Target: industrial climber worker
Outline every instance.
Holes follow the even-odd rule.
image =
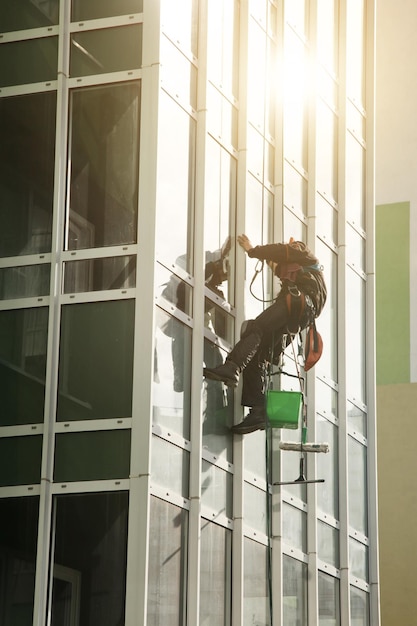
[[[274,356],[278,356],[284,348],[282,340],[283,336],[289,333],[294,334],[308,326],[321,312],[326,300],[327,292],[321,265],[316,257],[303,242],[290,238],[290,242],[253,246],[246,234],[242,234],[237,238],[240,245],[249,257],[267,262],[281,283],[281,288],[272,305],[267,308],[254,319],[248,321],[240,339],[227,357],[223,364],[215,368],[204,368],[204,378],[223,382],[226,386],[237,387],[241,372],[243,377],[242,399],[241,404],[251,409],[243,421],[232,428],[233,433],[245,434],[264,428],[266,424],[265,391],[265,363],[268,359],[274,341]]]

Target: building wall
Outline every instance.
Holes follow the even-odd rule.
[[[0,3],[0,23],[7,26],[0,44],[1,201],[0,258],[0,356],[3,409],[0,415],[0,521],[2,622],[42,626],[50,613],[53,626],[69,615],[73,623],[113,626],[284,624],[379,625],[378,530],[376,504],[374,234],[374,1],[321,2],[124,0],[114,4],[93,0],[49,0]],[[244,417],[240,393],[202,379],[203,366],[221,363],[239,336],[242,322],[257,315],[280,288],[265,271],[254,285],[260,300],[251,295],[248,283],[257,266],[236,244],[236,235],[245,231],[255,244],[289,240],[290,236],[306,241],[323,263],[329,297],[318,324],[326,346],[320,362],[306,375],[308,440],[330,442],[330,453],[309,457],[305,469],[308,479],[326,481],[299,485],[300,456],[279,448],[280,439],[301,442],[302,429],[233,436],[229,427]],[[295,354],[285,351],[285,374],[273,383],[283,389],[297,389]],[[273,459],[272,474],[266,474],[266,455]]]

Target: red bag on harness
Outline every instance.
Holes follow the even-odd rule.
[[[317,329],[314,320],[307,328],[306,339],[305,343],[304,366],[304,370],[307,371],[313,367],[321,357],[323,349],[323,343],[322,338]]]

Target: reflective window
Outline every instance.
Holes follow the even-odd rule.
[[[307,552],[307,518],[306,513],[297,508],[296,508],[285,503],[282,504],[282,536],[285,543],[302,551],[303,552]]]
[[[0,87],[57,80],[58,43],[58,37],[45,37],[43,38],[6,43],[3,43],[0,47]]]
[[[370,622],[369,607],[369,594],[364,591],[352,586],[350,588],[350,605],[351,619],[352,623],[356,626],[369,626]]]
[[[0,300],[41,296],[49,294],[50,284],[50,265],[42,265],[20,266],[0,269]]]
[[[285,4],[285,21],[301,34],[305,37],[307,35],[308,17],[308,9],[306,6],[306,0],[290,0],[292,1]]]
[[[284,119],[285,123],[284,148],[284,153],[289,160],[307,171],[307,104],[306,91],[309,81],[307,77],[307,53],[304,43],[288,28],[286,32],[284,56]]]
[[[157,436],[153,436],[151,447],[151,461],[152,483],[160,486],[184,497],[188,497],[189,493],[189,452]]]
[[[4,437],[0,438],[0,487],[5,486],[28,485],[40,482],[41,472],[42,436],[32,436]]]
[[[231,620],[231,532],[218,525],[202,519],[201,524],[201,548],[200,571],[200,626],[230,626]]]
[[[319,559],[337,568],[341,567],[340,566],[339,539],[339,530],[319,520],[317,526],[318,555]]]
[[[346,354],[347,364],[346,377],[348,397],[366,404],[366,340],[365,329],[366,321],[365,317],[366,313],[366,293],[365,295],[366,283],[357,273],[347,267],[346,277],[347,301],[348,314],[346,317]]]
[[[265,129],[265,104],[267,73],[267,65],[266,61],[267,55],[267,51],[266,42],[267,38],[266,34],[253,19],[249,19],[248,44],[250,52],[248,59],[248,88],[247,92],[248,102],[248,119],[257,129],[264,133]]]
[[[338,378],[337,357],[338,359],[337,342],[337,322],[338,318],[337,303],[337,269],[338,257],[331,249],[319,240],[316,241],[316,254],[324,268],[323,272],[326,283],[327,293],[327,300],[322,312],[317,320],[317,328],[324,339],[323,353],[316,367],[316,371],[322,372],[332,380],[337,382]],[[353,308],[357,306],[357,300],[349,300],[348,304],[349,310],[349,317]],[[357,342],[349,339],[347,343],[356,348]],[[348,333],[346,337],[351,338],[357,335]]]
[[[143,8],[143,0],[106,0],[106,3],[101,0],[72,0],[72,21],[78,21],[116,16],[117,15],[125,15],[142,12]]]
[[[168,39],[162,36],[160,49],[161,67],[161,85],[183,104],[190,105],[193,109],[197,109],[197,67]]]
[[[238,89],[239,15],[239,5],[238,0],[228,0],[221,2],[212,2],[208,3],[208,50],[207,57],[208,69],[208,77],[215,85],[221,87],[226,94],[232,94],[236,99],[238,96]]]
[[[350,429],[357,432],[361,434],[365,437],[367,437],[367,413],[359,408],[351,402],[347,402],[347,410],[348,424]]]
[[[368,547],[352,538],[349,538],[349,567],[351,575],[366,581],[369,579],[368,572]]]
[[[185,624],[186,607],[187,565],[188,511],[151,496],[150,517],[148,591],[147,626],[177,626]]]
[[[171,0],[162,0],[161,5],[161,16],[163,33],[164,32],[185,51],[191,51],[194,56],[198,57],[198,0],[181,0],[180,6]]]
[[[55,541],[53,551],[51,614],[51,626],[63,626],[63,624],[82,624],[86,626],[113,626],[124,623],[125,611],[127,537],[128,502],[128,494],[124,492],[79,494],[55,497]]]
[[[283,188],[284,198],[284,204],[288,207],[300,212],[305,215],[307,214],[307,179],[303,176],[293,167],[286,161],[284,161],[284,184]]]
[[[73,261],[64,263],[64,293],[75,293],[92,291],[134,288],[136,285],[136,256],[132,255],[128,256],[114,257]]]
[[[169,265],[176,263],[182,268],[191,273],[193,266],[193,234],[195,154],[195,144],[196,122],[175,101],[162,90],[160,96],[160,120],[158,154],[158,170],[159,178],[158,193],[156,216],[156,244],[158,260],[165,260]]]
[[[130,417],[132,412],[134,314],[135,304],[133,300],[73,304],[62,306],[59,370],[57,420],[62,421],[124,417]]]
[[[324,103],[319,100],[317,104],[317,127],[319,131],[317,134],[317,152],[320,157],[316,160],[317,174],[317,189],[326,197],[336,202],[338,201],[338,161],[337,157],[338,149],[338,138],[337,134],[338,124],[338,119],[334,112]]]
[[[299,624],[307,624],[307,566],[306,564],[284,555],[282,560],[283,564],[283,623],[289,626],[296,626]]]
[[[190,426],[190,387],[191,365],[191,329],[174,317],[173,318],[157,306],[156,315],[154,365],[153,424],[163,425],[189,440]]]
[[[340,626],[340,580],[327,575],[321,572],[318,572],[318,591],[319,613],[319,626]]]
[[[244,538],[244,596],[243,600],[244,624],[248,626],[251,624],[270,624],[270,619],[269,597],[268,584],[268,568],[267,547],[254,541]]]
[[[263,490],[256,487],[249,483],[245,482],[244,485],[244,517],[245,523],[253,529],[258,531],[266,535],[268,532],[267,505],[267,493]]]
[[[2,406],[0,414],[0,425],[4,426],[9,425],[43,422],[44,416],[44,406],[46,363],[48,328],[48,308],[41,308],[14,310],[0,312],[0,391]]]
[[[319,414],[316,414],[316,422],[317,438],[319,442],[324,442],[329,444],[329,452],[325,454],[321,454],[317,455],[317,476],[326,480],[317,490],[317,503],[321,510],[326,513],[337,519],[339,518],[338,498],[339,494],[338,483],[338,463],[339,459],[338,450],[338,428]]]
[[[172,304],[176,308],[183,312],[190,317],[192,316],[192,288],[188,283],[183,280],[176,274],[157,262],[155,268],[155,279],[157,299],[158,304],[164,301]]]
[[[223,96],[221,92],[210,83],[207,83],[207,124],[209,133],[224,145],[228,146],[232,146],[237,149],[238,117],[238,109]]]
[[[138,143],[140,96],[140,84],[132,82],[73,91],[71,95],[71,123],[69,223],[66,235],[66,248],[71,250],[132,243],[136,242],[138,189]]]
[[[39,501],[37,497],[0,498],[0,625],[5,626],[16,624],[23,626],[31,626],[33,618],[33,610],[37,541]]]
[[[232,519],[232,474],[203,460],[202,463],[201,487],[202,505],[207,507],[213,511],[217,515],[222,514]]]
[[[139,68],[142,64],[142,24],[136,24],[128,26],[116,27],[100,30],[72,33],[71,38],[70,71],[70,77],[93,75]]]
[[[366,459],[367,448],[363,445],[351,437],[348,437],[348,453],[349,471],[348,478],[349,508],[349,523],[351,527],[367,536],[368,529],[367,518],[367,457]]]
[[[346,16],[347,36],[346,48],[347,50],[347,89],[348,96],[357,101],[359,105],[365,104],[365,47],[366,25],[366,4],[365,0],[359,0],[349,3]]]
[[[250,437],[245,437],[244,444],[245,444],[244,465],[245,471],[265,481],[266,473],[266,457],[265,452],[266,448],[265,435],[265,431],[258,430],[252,433]]]
[[[318,3],[317,8],[317,50],[319,59],[333,74],[338,75],[338,26],[339,22],[338,9],[338,2],[335,0],[325,0]]]
[[[60,434],[56,435],[54,478],[56,482],[93,480],[120,479],[129,477],[130,463],[130,430],[104,430],[95,432],[79,432]]]
[[[58,23],[59,15],[59,0],[19,0],[19,3],[14,0],[2,0],[0,3],[0,28],[1,32],[5,32],[50,26]]]
[[[316,205],[317,235],[329,244],[337,245],[338,239],[338,213],[332,204],[324,199],[320,194],[317,194],[315,199]]]
[[[366,252],[366,239],[347,223],[346,226],[346,259],[348,264],[360,271],[366,272],[365,256]]]
[[[234,304],[234,266],[235,248],[234,244],[237,183],[237,161],[213,139],[207,138],[207,160],[209,164],[206,175],[205,212],[204,224],[205,228],[206,285],[221,297]]]
[[[51,250],[52,216],[54,181],[56,93],[48,92],[0,99],[0,135],[2,139],[0,143],[0,203],[2,208],[0,216],[0,256],[4,257],[47,252]]]
[[[346,211],[347,219],[361,229],[365,230],[365,195],[366,191],[365,184],[365,151],[362,145],[347,131],[346,138],[346,166],[347,170],[346,175],[347,180],[346,189]]]
[[[337,417],[338,413],[338,394],[336,390],[332,387],[321,380],[317,378],[315,382],[317,391],[316,394],[316,410],[323,414],[323,415],[327,417],[331,415]]]

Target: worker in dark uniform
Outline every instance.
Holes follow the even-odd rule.
[[[266,423],[264,367],[274,341],[274,354],[282,352],[282,337],[289,333],[293,334],[305,328],[320,315],[326,300],[327,293],[321,265],[316,257],[303,242],[290,239],[289,243],[281,243],[253,246],[245,234],[238,236],[239,245],[247,252],[249,257],[266,261],[281,282],[281,290],[271,306],[266,309],[253,320],[249,320],[240,340],[231,351],[223,364],[215,368],[204,368],[204,375],[206,379],[221,381],[227,386],[234,387],[238,385],[240,375],[243,371],[242,405],[252,408],[243,421],[232,428],[233,432],[243,434],[265,428]]]

